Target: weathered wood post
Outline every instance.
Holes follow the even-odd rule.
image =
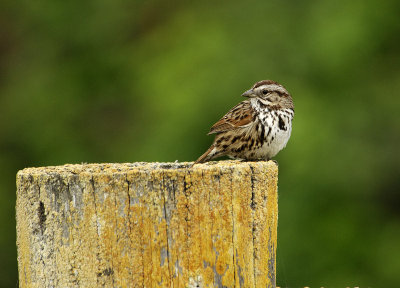
[[[192,169],[188,163],[149,163],[72,165],[38,168],[27,168],[17,173],[17,238],[20,287],[275,287],[275,255],[277,239],[277,165],[273,162],[254,162],[222,161],[196,165]]]

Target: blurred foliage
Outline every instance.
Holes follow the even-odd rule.
[[[196,3],[183,1],[16,1],[0,1],[0,258],[0,287],[15,287],[18,281],[15,242],[15,173],[25,167],[87,162],[179,161],[191,161],[205,151],[213,138],[205,135],[211,125],[241,99],[240,94],[258,80],[271,79],[281,82],[292,93],[296,108],[293,134],[288,146],[277,158],[280,166],[279,189],[278,284],[285,287],[314,286],[336,287],[355,286],[396,287],[400,282],[400,198],[399,194],[400,100],[400,2],[396,0],[316,1],[225,1]]]

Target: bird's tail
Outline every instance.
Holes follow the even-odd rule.
[[[202,163],[206,162],[210,160],[215,156],[216,152],[215,146],[213,145],[211,145],[211,147],[195,161],[193,165],[196,164]]]

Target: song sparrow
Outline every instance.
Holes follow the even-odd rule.
[[[287,90],[281,85],[271,80],[265,80],[255,83],[251,89],[243,93],[242,96],[250,98],[235,106],[223,117],[211,127],[209,134],[216,134],[214,141],[210,148],[201,156],[193,164],[202,163],[221,156],[228,156],[232,158],[251,160],[269,160],[285,147],[290,137],[294,112],[293,100]]]

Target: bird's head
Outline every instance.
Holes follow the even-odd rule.
[[[283,86],[276,82],[271,80],[263,80],[253,84],[252,88],[243,93],[242,96],[250,98],[258,98],[273,109],[288,109],[286,108],[294,109],[293,101],[292,98],[288,92]]]

